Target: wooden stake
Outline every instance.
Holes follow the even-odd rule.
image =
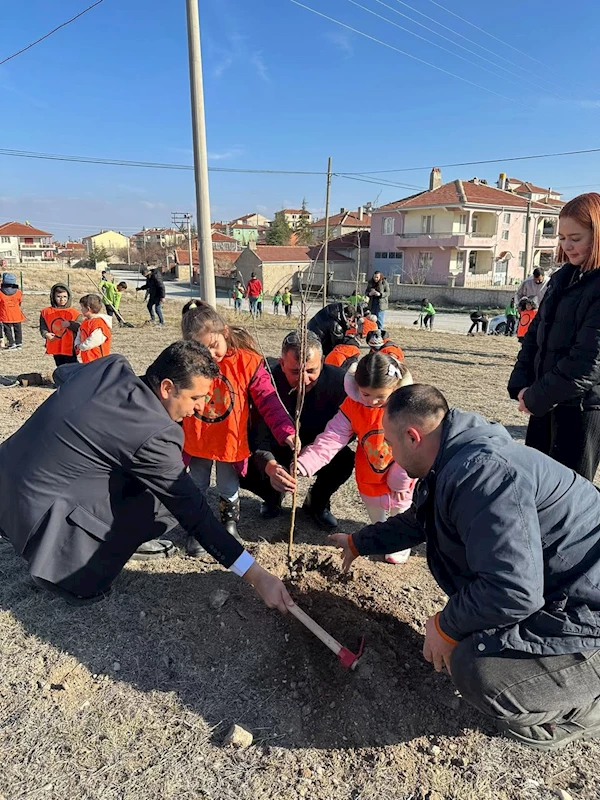
[[[298,330],[300,337],[300,368],[295,415],[295,427],[294,450],[292,465],[292,476],[297,481],[297,465],[300,422],[304,401],[306,388],[305,383],[305,375],[307,355],[307,308],[305,296],[301,300],[300,316]],[[297,503],[297,487],[293,493],[292,500],[291,519],[288,544],[288,568],[291,568]]]

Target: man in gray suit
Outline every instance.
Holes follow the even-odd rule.
[[[204,497],[186,471],[182,461],[183,432],[179,422],[201,410],[218,369],[205,346],[179,340],[164,350],[141,378],[136,376],[124,356],[112,355],[84,365],[73,364],[58,368],[54,375],[59,388],[16,433],[0,446],[0,532],[26,560],[34,583],[63,597],[72,604],[85,605],[103,598],[129,558],[142,543],[162,535],[178,521],[220,563],[252,584],[268,606],[284,611],[293,603],[281,581],[262,568],[213,516]]]

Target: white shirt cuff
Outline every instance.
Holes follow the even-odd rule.
[[[241,578],[254,563],[256,559],[247,551],[245,550],[228,569]]]

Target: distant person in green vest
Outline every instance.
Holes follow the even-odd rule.
[[[274,314],[279,315],[279,307],[282,302],[282,295],[280,290],[276,290],[273,298]]]
[[[507,336],[513,336],[516,329],[518,317],[518,311],[515,304],[514,296],[505,310],[506,321],[505,334]]]
[[[127,284],[124,280],[120,282],[115,286],[114,282],[106,281],[103,286],[101,284],[103,300],[108,315],[112,317],[116,315],[119,326],[122,324],[120,319],[119,308],[123,291],[127,290]]]
[[[434,318],[436,313],[436,311],[434,307],[427,298],[423,298],[421,305],[420,314],[422,318],[425,329],[432,330]]]
[[[241,313],[242,307],[242,303],[244,296],[244,288],[241,281],[237,280],[235,284],[232,291],[232,298],[234,301],[234,313]]]
[[[346,302],[352,306],[356,309],[358,305],[364,303],[366,299],[366,297],[358,293],[356,289],[347,299]]]
[[[258,296],[256,306],[256,315],[262,317],[263,313],[263,308],[264,292],[265,291],[261,290],[259,295]]]
[[[287,317],[290,317],[292,313],[292,309],[293,299],[289,287],[285,287],[282,296],[282,301],[285,313]]]

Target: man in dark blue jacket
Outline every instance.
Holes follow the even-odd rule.
[[[383,425],[395,459],[417,482],[412,510],[382,523],[371,525],[350,537],[339,534],[330,537],[342,550],[346,570],[357,555],[394,552],[426,542],[429,569],[449,598],[444,609],[427,621],[424,656],[439,671],[445,666],[464,697],[484,713],[498,720],[506,735],[539,750],[555,750],[577,739],[600,738],[600,494],[593,484],[542,453],[514,442],[503,427],[478,415],[448,408],[445,398],[433,386],[415,385],[398,389],[389,400]]]

